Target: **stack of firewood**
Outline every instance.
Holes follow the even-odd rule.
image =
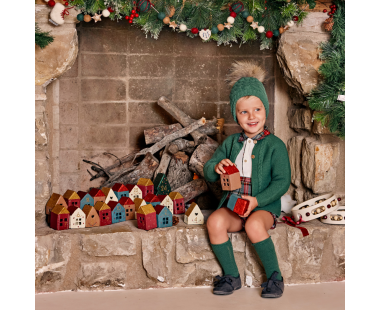
[[[158,99],[158,105],[174,117],[179,123],[151,128],[144,131],[145,140],[147,147],[139,151],[117,159],[116,163],[108,167],[103,167],[91,161],[83,160],[87,163],[92,164],[91,169],[96,172],[95,176],[89,171],[92,180],[101,177],[107,178],[101,187],[112,187],[115,183],[130,184],[136,184],[139,178],[147,178],[153,180],[158,173],[166,174],[172,190],[180,193],[184,198],[185,203],[210,189],[219,200],[222,193],[220,182],[211,183],[204,181],[203,166],[211,157],[220,143],[209,137],[221,134],[222,128],[218,127],[217,119],[207,121],[203,118],[194,120],[163,96]],[[128,168],[122,166],[129,162]]]

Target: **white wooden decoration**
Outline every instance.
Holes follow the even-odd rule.
[[[204,222],[204,218],[203,214],[200,209],[198,205],[194,203],[195,205],[190,212],[186,212],[184,218],[184,222],[187,224],[203,224]]]
[[[199,32],[199,36],[200,36],[202,40],[208,40],[211,36],[211,32],[208,28],[207,30],[202,30]]]
[[[133,202],[135,198],[142,198],[140,199],[144,198],[142,196],[142,191],[136,184],[132,189],[129,194],[129,197]]]
[[[77,228],[85,228],[85,220],[86,216],[84,212],[79,208],[77,208],[70,217],[69,220],[69,227],[70,229]]]
[[[171,198],[170,199],[169,195],[166,195],[166,196],[162,202],[159,204],[165,206],[169,209],[172,214],[173,214],[173,202]]]

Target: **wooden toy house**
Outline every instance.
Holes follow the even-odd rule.
[[[236,213],[239,215],[244,215],[248,208],[249,204],[249,200],[243,199],[240,195],[232,194],[231,194],[228,201],[227,206],[227,208]]]
[[[176,192],[171,192],[169,195],[170,198],[173,202],[173,214],[181,214],[185,213],[185,208],[184,199],[182,195],[180,193]]]
[[[62,196],[56,193],[53,193],[47,203],[45,208],[45,212],[48,216],[49,215],[51,210],[57,205],[61,205],[65,207],[66,208],[68,207],[66,202]]]
[[[135,206],[135,210],[137,210],[141,207],[140,206],[146,205],[146,203],[144,199],[140,198],[135,198],[134,201]],[[135,212],[135,216],[134,219],[137,219],[137,215]]]
[[[85,205],[82,210],[85,214],[85,226],[86,228],[91,227],[98,227],[100,224],[100,219],[98,214],[94,207],[89,205]]]
[[[126,220],[126,216],[124,207],[118,202],[114,201],[110,201],[108,204],[108,205],[111,209],[112,217],[112,224],[122,222]]]
[[[142,191],[137,185],[129,184],[126,185],[126,186],[129,191],[129,198],[131,198],[133,202],[135,198],[143,198]]]
[[[150,193],[153,194],[154,194],[154,187],[153,183],[150,179],[144,178],[140,178],[137,183],[137,186],[141,189],[142,193],[142,198],[145,198],[146,195]]]
[[[94,199],[89,193],[82,191],[78,191],[78,193],[77,193],[80,198],[80,207],[83,211],[83,207],[86,205],[89,205],[94,206]]]
[[[68,207],[73,206],[78,207],[79,209],[80,205],[80,198],[78,194],[74,191],[70,190],[67,190],[63,196],[66,202]]]
[[[168,207],[168,208],[173,215],[173,202],[171,198],[170,199],[169,195],[159,195],[157,196],[160,201],[161,201],[160,204],[161,205]]]
[[[104,193],[106,197],[105,199],[105,203],[107,204],[111,201],[116,201],[117,203],[118,199],[116,195],[112,189],[112,188],[105,187],[101,187],[103,188],[101,189],[103,193]]]
[[[122,197],[129,197],[129,191],[127,187],[124,184],[120,183],[115,183],[112,187],[112,189],[117,197],[117,198],[119,202]]]
[[[203,224],[204,222],[204,218],[203,214],[200,209],[198,205],[194,202],[192,202],[192,203],[188,209],[185,213],[184,218],[184,222],[187,224]]]
[[[170,211],[166,206],[158,205],[155,208],[156,212],[157,226],[158,228],[171,227],[173,224],[173,215]]]
[[[233,166],[224,166],[223,169],[224,169],[226,173],[220,175],[221,181],[222,189],[226,191],[232,191],[241,188],[241,184],[240,175],[239,171],[235,165],[231,165]]]
[[[68,210],[62,205],[57,205],[51,210],[50,215],[50,227],[56,230],[65,230],[69,228],[69,220],[70,214]]]
[[[155,206],[160,204],[160,202],[159,198],[155,195],[151,193],[150,193],[146,195],[144,199],[147,204],[152,204],[153,207],[155,207]]]
[[[125,211],[126,220],[131,220],[135,219],[135,203],[128,197],[122,197],[119,201],[120,204],[124,207]]]
[[[144,205],[139,208],[136,213],[137,217],[137,225],[139,229],[149,230],[157,227],[157,223],[156,212],[152,205],[148,204],[149,205]]]
[[[94,207],[97,212],[99,216],[100,221],[99,226],[104,226],[112,224],[112,216],[110,207],[104,202],[100,201],[99,201],[97,202],[96,202]]]
[[[98,201],[105,202],[105,198],[106,198],[105,194],[99,189],[95,188],[92,188],[89,193],[93,198],[94,200],[94,206]]]
[[[171,188],[169,183],[165,174],[161,173],[158,173],[154,180],[153,185],[154,183],[154,194],[157,195],[167,195],[171,192]]]
[[[86,215],[82,210],[80,207],[73,206],[69,206],[68,208],[69,214],[70,212],[69,223],[69,227],[70,229],[77,228],[85,228],[85,221]]]

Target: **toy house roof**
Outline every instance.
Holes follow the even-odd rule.
[[[107,187],[102,187],[102,189],[101,189],[103,193],[104,193],[106,197],[109,195],[110,195],[114,194],[113,190],[111,188]]]
[[[128,191],[128,189],[124,184],[120,183],[116,183],[112,186],[112,190],[115,192],[121,192]]]
[[[160,202],[159,198],[155,195],[151,193],[150,193],[148,194],[144,197],[144,200],[147,202]]]
[[[166,206],[158,205],[154,207],[156,211],[157,215],[161,213],[165,208],[169,210]]]
[[[149,186],[154,184],[153,183],[150,179],[146,178],[140,178],[137,183],[137,185],[145,186]]]
[[[96,210],[95,209],[93,206],[89,205],[85,205],[82,210],[86,215],[87,217],[88,215],[91,211],[92,209]]]
[[[119,202],[122,206],[127,205],[131,205],[135,203],[128,197],[121,197],[119,201]]]
[[[152,213],[156,213],[156,212],[152,205],[151,204],[147,204],[147,205],[140,206],[137,212],[137,213],[146,215]]]
[[[108,204],[108,205],[111,209],[113,211],[115,207],[116,207],[119,203],[121,208],[122,206],[119,202],[115,201],[110,201]]]
[[[97,201],[99,202],[96,202],[95,206],[94,206],[97,211],[106,210],[106,209],[110,209],[110,207],[105,203],[101,201]]]
[[[172,200],[184,198],[183,197],[179,192],[171,192],[169,195],[169,196]]]
[[[78,209],[81,211],[79,212],[83,212],[79,207],[73,206],[71,206],[66,209],[69,211],[70,215],[71,215]]]
[[[161,173],[158,173],[153,182],[153,183],[155,187],[159,185],[161,181],[165,179],[166,178],[165,174]]]
[[[66,203],[61,195],[56,193],[53,193],[47,203],[47,206],[51,208],[53,208],[59,203],[57,203],[60,198],[62,198],[62,202],[67,206]]]
[[[81,200],[82,199],[84,199],[82,198],[88,194],[88,192],[80,191],[79,191],[77,193]]]
[[[96,188],[92,188],[89,193],[92,197],[102,197],[106,195],[101,191],[102,190]]]
[[[60,205],[56,205],[51,211],[53,213],[58,214],[56,215],[61,214],[70,214],[70,213],[64,206]]]
[[[140,198],[136,198],[134,199],[135,207],[138,208],[143,204],[144,206],[146,203],[144,199]]]
[[[169,195],[157,195],[158,198],[161,203],[166,197],[167,196]]]
[[[235,173],[239,173],[239,171],[235,165],[231,166],[224,166],[223,169],[224,169],[226,173],[224,174],[230,175]]]
[[[67,190],[63,196],[66,199],[80,199],[79,195],[74,191],[70,190]]]
[[[190,206],[185,213],[186,216],[191,216],[189,215],[193,212],[194,208],[198,206],[194,201]]]
[[[129,192],[131,192],[136,185],[132,184],[128,184],[124,185],[126,186]]]

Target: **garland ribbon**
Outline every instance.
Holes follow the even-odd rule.
[[[283,216],[282,218],[283,222],[284,223],[292,227],[294,227],[300,229],[303,235],[303,237],[305,237],[309,235],[308,230],[304,227],[296,226],[299,225],[301,221],[302,223],[302,216],[299,221],[295,222],[291,217],[287,216]]]

